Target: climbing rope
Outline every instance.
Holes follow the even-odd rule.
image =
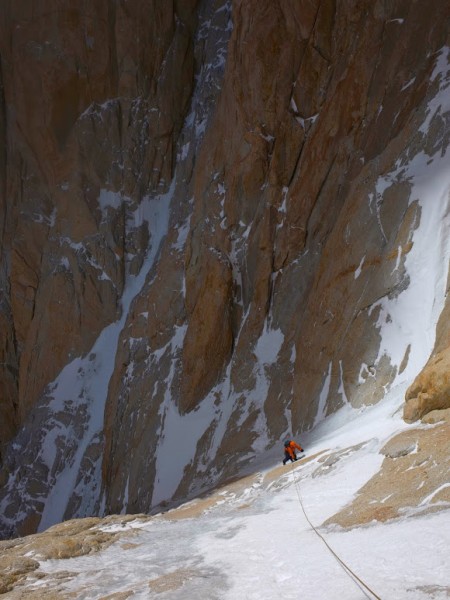
[[[382,600],[367,584],[358,577],[346,563],[342,560],[328,543],[323,536],[317,529],[310,520],[304,508],[297,480],[295,476],[293,463],[291,463],[292,470],[292,474],[300,505],[307,521],[311,528],[322,541],[337,561],[340,566],[365,595],[370,600]]]

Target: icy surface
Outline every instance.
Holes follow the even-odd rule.
[[[414,376],[422,369],[429,357],[434,345],[436,332],[436,325],[444,306],[450,255],[450,157],[448,152],[444,153],[439,152],[431,157],[421,152],[406,166],[399,166],[396,172],[380,179],[378,185],[379,194],[391,184],[399,175],[411,184],[410,202],[418,201],[420,221],[412,236],[412,246],[405,259],[405,268],[409,278],[409,285],[401,294],[394,298],[385,297],[376,305],[380,307],[378,326],[382,339],[376,363],[385,355],[388,356],[392,364],[399,368],[409,347],[408,364],[402,373],[398,373],[394,383],[398,384]]]
[[[167,194],[151,199],[144,199],[140,208],[140,217],[148,222],[151,239],[151,247],[141,270],[137,276],[130,276],[122,298],[122,316],[118,321],[105,328],[88,355],[77,358],[66,366],[54,383],[50,408],[56,414],[62,410],[72,397],[84,398],[87,414],[87,426],[77,440],[77,448],[73,458],[67,461],[64,470],[59,476],[46,499],[39,530],[43,531],[51,525],[62,521],[73,491],[76,490],[82,460],[89,445],[102,434],[104,413],[109,381],[113,371],[116,351],[120,333],[125,323],[132,300],[139,293],[154,262],[161,242],[167,232],[170,200],[173,192],[172,187]],[[44,438],[41,451],[46,462],[52,464],[56,455],[56,447],[57,437],[73,438],[74,434],[70,426],[66,428],[58,423],[56,429],[49,429]],[[99,486],[95,478],[91,483],[92,490],[85,484],[80,493],[84,499],[79,514],[89,514],[89,504],[93,504],[98,500]]]
[[[280,457],[271,453],[262,456],[251,483],[223,490],[214,497],[217,504],[190,518],[169,521],[158,515],[148,522],[137,519],[122,526],[113,524],[102,527],[103,531],[130,531],[130,547],[124,550],[127,536],[99,554],[61,561],[54,560],[41,563],[41,569],[50,574],[64,570],[75,574],[63,590],[78,592],[78,597],[98,599],[115,592],[133,592],[133,598],[165,598],[170,599],[201,598],[231,600],[253,599],[324,600],[339,598],[358,600],[366,597],[345,572],[309,525],[302,511],[300,499],[310,520],[316,527],[351,500],[356,492],[379,468],[383,458],[379,450],[393,434],[409,428],[401,419],[399,408],[403,402],[404,386],[399,386],[374,408],[356,410],[347,405],[334,415],[325,419],[312,431],[301,439],[308,456],[348,448],[341,459],[329,471],[314,477],[319,458],[273,471]],[[320,530],[327,542],[346,564],[382,599],[410,600],[445,599],[450,585],[450,572],[447,567],[450,545],[449,510],[416,518],[403,517],[384,524],[373,524],[348,531],[330,528]],[[195,501],[185,507],[195,509]],[[32,587],[45,585],[45,579]]]

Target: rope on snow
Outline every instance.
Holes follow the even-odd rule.
[[[291,463],[293,479],[297,493],[298,499],[304,515],[308,523],[312,529],[325,545],[341,567],[352,580],[360,589],[369,600],[381,600],[381,598],[359,577],[352,570],[338,555],[328,543],[323,536],[311,522],[304,508],[298,484],[294,471],[294,464]]]

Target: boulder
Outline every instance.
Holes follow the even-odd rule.
[[[450,408],[448,409],[438,410],[434,410],[428,413],[422,418],[422,422],[426,424],[435,424],[440,423],[444,421],[450,422]]]
[[[424,417],[428,413],[432,411],[446,409],[450,408],[450,346],[432,357],[407,391],[405,397],[405,403],[403,415],[405,421],[410,422],[416,421]]]

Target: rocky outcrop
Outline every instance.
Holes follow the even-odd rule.
[[[450,422],[447,415],[442,414],[437,424],[432,429],[413,429],[399,434],[390,440],[381,450],[385,458],[378,473],[367,482],[358,492],[353,502],[346,506],[338,513],[327,520],[324,525],[336,524],[346,528],[364,525],[375,521],[384,522],[391,519],[407,516],[412,517],[449,509],[450,495],[446,475],[450,466],[450,461],[445,441],[450,433]]]
[[[5,327],[0,348],[0,385],[3,535],[26,534],[61,519],[112,512],[141,512],[189,498],[227,478],[288,431],[303,431],[346,402],[357,407],[380,400],[393,382],[412,380],[429,356],[419,360],[406,326],[396,331],[395,343],[386,339],[384,328],[400,319],[394,305],[411,283],[407,263],[422,252],[415,239],[428,214],[430,201],[415,184],[415,174],[430,178],[445,163],[449,132],[447,106],[435,100],[448,83],[448,6],[441,0],[428,3],[302,1],[290,6],[266,0],[101,3],[84,11],[68,0],[41,10],[8,4],[2,16],[2,104],[6,154],[0,155],[6,183],[2,196],[0,321]]]
[[[417,376],[405,394],[404,420],[408,422],[415,422],[431,412],[450,408],[450,379],[449,375],[450,359],[450,303],[448,295],[448,280],[445,292],[446,302],[437,324],[435,345],[432,355],[422,371]]]
[[[450,408],[450,347],[434,355],[424,369],[418,376],[413,383],[408,389],[405,398],[406,402],[404,410],[404,419],[408,422],[413,422],[423,417],[428,413],[435,410],[441,410]]]
[[[48,579],[45,584],[45,590],[28,590],[24,593],[22,586],[27,582],[33,580],[37,582],[45,576],[39,569],[41,561],[54,559],[61,560],[94,554],[106,548],[121,538],[120,527],[134,518],[125,516],[114,520],[115,530],[108,530],[112,525],[111,521],[91,518],[67,522],[53,527],[45,533],[9,542],[0,542],[0,548],[2,552],[2,563],[0,569],[0,594],[11,593],[12,597],[21,597],[22,593],[31,598],[38,598],[44,595],[50,598],[67,597],[60,588],[61,584],[70,580],[73,575],[69,570],[61,571]],[[142,515],[142,524],[148,519]]]

